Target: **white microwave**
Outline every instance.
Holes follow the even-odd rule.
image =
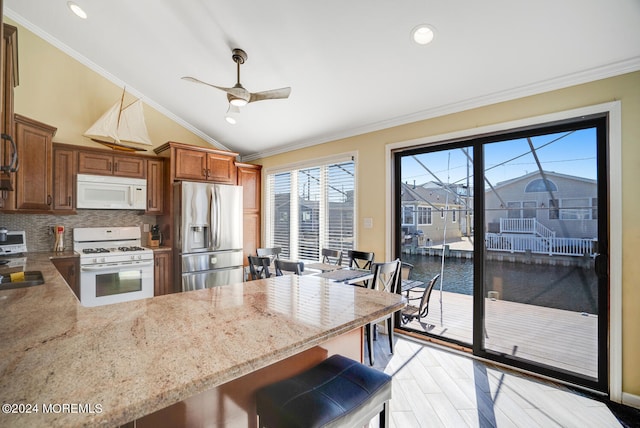
[[[105,176],[82,174],[77,174],[77,200],[76,207],[79,209],[119,209],[142,210],[146,209],[147,191],[147,183],[145,179],[110,176]]]

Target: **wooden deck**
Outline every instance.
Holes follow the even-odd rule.
[[[500,300],[485,299],[486,310],[484,340],[485,349],[510,355],[595,378],[597,377],[597,327],[598,317],[594,315],[549,308]],[[472,340],[472,296],[442,291],[442,300],[439,291],[434,288],[429,305],[429,315],[422,322],[414,321],[403,326],[418,331],[426,331],[432,334],[470,344]]]

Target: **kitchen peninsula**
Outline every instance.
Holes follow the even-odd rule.
[[[28,254],[25,271],[42,271],[46,283],[32,287],[0,291],[0,393],[4,407],[0,419],[0,426],[65,426],[116,426],[137,420],[137,426],[157,426],[158,421],[173,425],[184,421],[187,414],[198,408],[220,409],[215,421],[226,425],[254,426],[252,391],[263,383],[269,383],[344,348],[352,358],[362,359],[362,326],[404,306],[405,300],[400,296],[332,283],[314,276],[286,276],[91,308],[83,308],[51,262],[49,253]],[[233,414],[241,414],[239,424]]]

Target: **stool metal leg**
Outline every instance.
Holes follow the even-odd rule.
[[[374,360],[373,339],[373,332],[374,328],[373,328],[372,324],[367,324],[365,327],[365,332],[367,344],[367,347],[369,354],[370,365],[373,366],[374,364]]]
[[[391,318],[387,319],[387,325],[389,342],[390,352],[392,355],[394,352],[394,345],[393,341],[394,337],[393,334],[394,324],[394,320],[392,316]]]
[[[390,427],[389,420],[390,409],[389,408],[389,401],[387,401],[383,404],[383,408],[379,415],[379,428],[385,428]]]

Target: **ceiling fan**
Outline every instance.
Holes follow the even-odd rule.
[[[246,52],[241,49],[233,49],[232,54],[232,59],[237,65],[237,83],[232,87],[224,87],[215,85],[205,82],[193,77],[187,76],[181,78],[185,80],[206,85],[226,92],[231,107],[242,107],[248,103],[271,99],[284,99],[289,97],[291,91],[290,87],[269,90],[260,92],[252,93],[245,89],[240,82],[240,65],[244,63],[248,59]]]

